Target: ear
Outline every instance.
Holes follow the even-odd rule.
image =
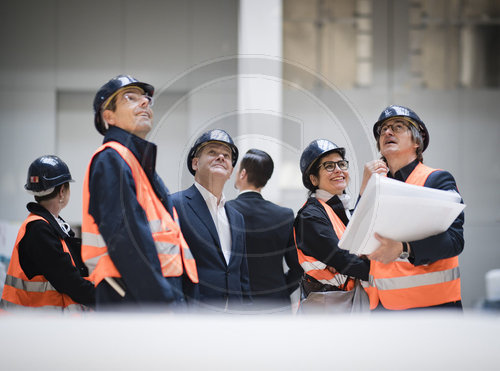
[[[115,125],[115,115],[113,111],[109,110],[104,110],[102,114],[102,116],[105,122],[106,122],[110,125]]]
[[[238,175],[239,178],[243,180],[247,175],[246,169],[241,169]]]
[[[310,181],[313,185],[313,186],[317,187],[319,185],[319,181],[318,177],[317,177],[314,175],[310,174],[309,177]]]
[[[198,170],[198,164],[199,158],[196,157],[192,159],[192,167],[195,172]]]

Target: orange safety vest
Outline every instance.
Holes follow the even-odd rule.
[[[19,260],[19,244],[25,234],[27,224],[36,220],[42,220],[48,223],[48,221],[42,217],[31,213],[21,226],[17,236],[10,263],[8,269],[2,296],[2,305],[4,309],[31,308],[53,309],[69,311],[73,310],[78,311],[84,310],[84,306],[72,300],[70,296],[57,291],[43,275],[38,275],[29,280],[22,269]],[[70,255],[73,266],[75,263],[65,242],[62,238],[60,241],[64,251]]]
[[[318,281],[324,284],[328,284],[338,287],[346,283],[348,276],[338,273],[332,273],[327,269],[327,265],[313,257],[304,254],[298,247],[294,227],[294,240],[298,255],[298,259],[301,266],[306,274],[314,278]],[[334,231],[338,238],[340,240],[346,228],[341,220],[327,203],[321,200],[317,199],[325,209],[332,224]],[[351,279],[347,285],[346,290],[352,290],[354,287],[354,283]]]
[[[145,212],[156,248],[164,277],[177,277],[183,274],[183,265],[191,282],[198,283],[198,275],[195,261],[179,227],[177,212],[174,207],[174,220],[155,193],[143,169],[134,155],[128,148],[117,142],[112,141],[106,143],[97,149],[89,163],[84,181],[83,190],[82,248],[82,258],[89,269],[90,278],[97,286],[103,279],[121,276],[108,254],[106,243],[101,235],[93,218],[89,213],[89,179],[90,169],[94,156],[107,148],[111,148],[118,152],[131,169],[136,187],[137,200]]]
[[[458,256],[442,259],[428,265],[415,266],[407,261],[396,261],[386,264],[376,261],[371,261],[370,278],[370,287],[366,290],[370,299],[370,308],[375,309],[380,301],[384,308],[392,310],[402,310],[412,308],[427,307],[461,300],[460,277]],[[407,179],[405,183],[423,186],[431,173],[437,170],[419,163]]]

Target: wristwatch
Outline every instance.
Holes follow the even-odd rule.
[[[409,246],[407,242],[402,242],[403,246],[403,248],[402,252],[399,257],[401,259],[408,259],[409,255]]]

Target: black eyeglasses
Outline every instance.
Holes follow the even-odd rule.
[[[338,165],[339,169],[344,171],[348,169],[349,167],[349,162],[346,160],[341,160],[339,161],[326,161],[319,165],[318,168],[319,170],[322,166],[328,172],[333,172]]]

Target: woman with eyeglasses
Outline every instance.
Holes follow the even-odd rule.
[[[299,211],[295,220],[294,227],[295,239],[300,262],[305,273],[301,284],[302,298],[306,299],[312,292],[324,292],[346,290],[351,290],[354,286],[353,280],[347,277],[357,278],[367,281],[370,265],[368,261],[339,248],[338,243],[350,218],[350,212],[348,207],[349,197],[345,192],[350,178],[348,170],[349,164],[345,157],[345,149],[326,139],[319,139],[312,141],[303,152],[300,161],[303,185],[309,190],[308,200]]]
[[[89,306],[93,306],[95,301],[95,289],[93,284],[84,278],[89,274],[81,259],[81,240],[75,236],[69,225],[59,216],[60,211],[69,204],[70,190],[69,182],[74,182],[67,166],[58,156],[49,155],[40,157],[31,164],[28,171],[26,190],[35,197],[35,202],[28,203],[27,208],[30,213],[19,230],[8,269],[0,305],[4,310],[14,310],[30,308],[61,311],[84,310]]]

